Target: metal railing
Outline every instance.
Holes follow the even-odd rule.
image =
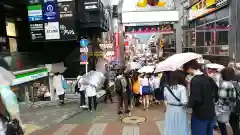
[[[2,66],[6,68],[11,71],[16,71],[28,69],[42,67],[45,65],[43,64],[39,64],[35,59],[34,61],[34,56],[36,56],[36,54],[35,53],[23,52],[16,52],[12,53],[8,52],[0,52],[0,57],[1,63],[0,61],[0,66]],[[7,64],[8,67],[6,67],[6,64]],[[4,63],[5,61],[6,63]]]

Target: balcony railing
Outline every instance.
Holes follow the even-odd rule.
[[[39,64],[35,59],[34,61],[34,56],[36,56],[36,54],[35,53],[23,52],[10,53],[8,52],[0,52],[0,66],[2,66],[6,68],[11,71],[16,71],[28,69],[42,67],[45,65],[43,64]],[[3,60],[7,62],[6,63],[4,62],[3,61]]]

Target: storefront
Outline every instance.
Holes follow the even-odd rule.
[[[183,33],[183,42],[182,51],[185,52],[195,52],[203,55],[208,59],[213,62],[219,62],[217,63],[227,64],[229,59],[230,54],[229,51],[230,46],[229,41],[230,26],[231,26],[230,19],[231,21],[230,14],[230,8],[227,3],[219,6],[218,1],[214,0],[203,0],[201,1],[196,3],[189,7],[188,12],[188,27]]]
[[[12,85],[12,89],[16,94],[19,102],[25,102],[29,101],[34,102],[45,100],[49,100],[49,98],[44,98],[44,95],[47,95],[47,92],[51,92],[49,90],[49,83],[48,70],[45,68],[36,68],[38,69],[33,69],[28,71],[20,72],[15,72],[16,79],[13,81]]]

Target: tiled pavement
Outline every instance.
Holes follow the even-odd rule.
[[[92,112],[85,111],[59,124],[57,124],[49,128],[38,131],[33,133],[33,135],[163,135],[164,115],[163,106],[159,105],[156,105],[150,108],[148,112],[144,111],[140,108],[134,108],[132,111],[131,116],[142,116],[146,118],[145,122],[137,124],[126,124],[120,121],[121,119],[129,115],[122,115],[120,116],[116,114],[116,104],[110,104],[106,105],[100,104],[98,109],[96,112]],[[220,135],[219,133],[215,132],[215,135]]]

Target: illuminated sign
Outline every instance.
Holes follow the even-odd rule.
[[[42,6],[40,5],[32,5],[28,6],[28,18],[29,22],[35,21],[39,21],[43,19],[42,8]]]
[[[189,16],[188,20],[193,20],[203,16],[212,12],[216,10],[216,0],[202,0],[192,6],[189,10]]]
[[[163,24],[159,25],[152,25],[136,26],[125,26],[125,32],[130,33],[145,33],[160,32],[172,32],[173,30],[173,25],[171,24]]]
[[[159,7],[164,7],[166,4],[166,2],[162,0],[139,0],[141,1],[137,2],[137,6],[140,7],[154,6]]]

